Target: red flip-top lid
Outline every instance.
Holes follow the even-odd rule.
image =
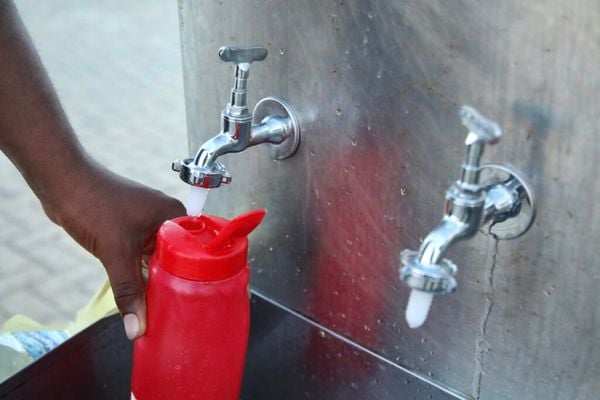
[[[199,217],[182,217],[167,221],[158,229],[155,254],[156,260],[161,268],[179,277],[190,280],[207,282],[222,280],[235,276],[247,263],[248,242],[247,235],[253,231],[261,222],[265,214],[265,210],[256,210],[241,215],[230,221],[219,217],[203,215]]]

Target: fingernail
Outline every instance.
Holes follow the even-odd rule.
[[[126,335],[130,341],[134,339],[139,335],[140,331],[140,323],[138,318],[136,314],[132,313],[129,313],[124,315],[123,319]]]

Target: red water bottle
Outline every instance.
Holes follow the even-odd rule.
[[[249,333],[249,269],[247,263],[248,240],[246,236],[259,225],[266,213],[263,209],[241,215],[231,221],[212,216],[184,217],[165,222],[158,231],[155,252],[150,260],[147,293],[147,329],[145,335],[135,341],[132,378],[132,400],[173,400],[184,399],[221,400],[238,400]]]

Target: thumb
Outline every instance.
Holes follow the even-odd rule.
[[[108,274],[116,304],[122,316],[126,334],[129,339],[132,340],[142,336],[146,329],[146,306],[143,279],[141,269],[141,259],[134,256],[132,257],[117,257],[104,265]]]

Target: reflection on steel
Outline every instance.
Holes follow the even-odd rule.
[[[255,207],[267,208],[268,214],[260,231],[252,235],[250,254],[253,288],[390,360],[471,396],[489,400],[594,399],[600,391],[600,349],[597,343],[600,321],[597,295],[600,282],[595,243],[600,243],[599,182],[595,166],[600,158],[600,142],[596,139],[600,120],[596,99],[600,82],[600,2],[593,0],[574,2],[554,0],[461,2],[380,0],[308,1],[180,0],[181,32],[190,150],[194,152],[220,128],[213,112],[227,102],[230,83],[214,50],[221,44],[264,43],[270,56],[251,72],[258,85],[248,92],[249,107],[272,93],[285,98],[298,112],[303,141],[294,157],[276,163],[257,150],[220,158],[235,175],[236,183],[212,192],[205,211],[231,217]],[[426,234],[440,221],[441,195],[460,174],[459,161],[464,155],[464,132],[455,112],[464,103],[474,103],[484,115],[493,116],[506,133],[500,145],[487,147],[481,163],[497,160],[519,166],[536,194],[536,222],[521,239],[499,242],[481,234],[450,248],[445,256],[458,264],[460,289],[451,296],[439,296],[423,328],[412,330],[405,324],[403,312],[410,290],[398,280],[398,249],[417,249]],[[509,173],[482,167],[479,180],[482,186],[507,181]],[[299,392],[318,384],[329,376],[316,374],[294,384]],[[385,394],[385,382],[377,393],[379,400],[397,399],[393,384]],[[292,356],[285,365],[289,370],[303,371],[303,360]],[[490,227],[493,235],[514,234],[498,221]],[[263,379],[264,391],[277,382]],[[377,373],[365,366],[364,376]],[[268,341],[269,328],[261,332]]]
[[[242,395],[243,400],[318,399],[337,400],[360,399],[381,399],[393,395],[395,399],[413,399],[468,400],[473,398],[457,392],[447,386],[431,380],[429,376],[405,368],[322,325],[305,317],[254,290],[252,300],[252,325]]]
[[[221,115],[222,119],[220,133],[205,142],[197,152],[194,159],[175,160],[172,165],[172,169],[180,174],[181,179],[188,184],[205,188],[215,188],[231,182],[231,175],[221,163],[217,162],[217,158],[225,154],[239,152],[257,144],[266,143],[272,144],[272,159],[284,159],[294,154],[298,146],[300,134],[299,127],[294,111],[285,101],[272,97],[265,99],[257,107],[255,113],[259,111],[261,118],[253,125],[253,116],[247,108],[247,82],[249,75],[250,63],[257,61],[263,61],[267,56],[268,52],[266,48],[260,46],[240,47],[229,47],[219,48],[219,56],[222,61],[235,63],[234,86],[231,91],[230,101]]]
[[[501,171],[508,171],[510,176],[506,181],[493,183],[487,186],[480,185],[480,161],[483,154],[485,144],[493,144],[499,141],[501,134],[500,127],[494,122],[488,120],[471,107],[463,106],[460,113],[464,124],[469,130],[465,143],[467,147],[467,157],[463,165],[460,179],[451,186],[446,193],[445,213],[440,223],[425,238],[418,252],[406,250],[402,253],[403,266],[400,271],[400,278],[413,290],[435,294],[444,294],[454,291],[456,287],[456,266],[450,260],[442,259],[450,247],[455,241],[471,239],[485,223],[491,223],[491,227],[497,223],[502,224],[511,219],[519,216],[524,202],[529,205],[525,208],[531,210],[528,217],[512,236],[506,236],[501,238],[512,238],[520,236],[531,226],[535,215],[533,197],[526,184],[509,167],[500,166]],[[420,326],[426,318],[431,302],[431,297],[426,298],[426,303],[421,304],[416,302],[416,294],[411,293],[406,313],[410,325],[414,328]],[[411,324],[410,315],[413,310],[418,313],[415,321]],[[486,168],[493,169],[491,164]]]

